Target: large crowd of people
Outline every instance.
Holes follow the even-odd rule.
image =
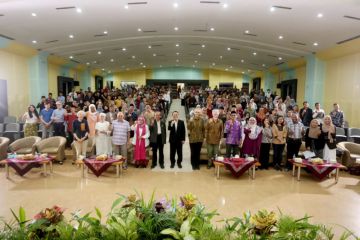
[[[146,167],[148,163],[147,149],[152,148],[152,169],[158,165],[164,169],[164,144],[168,141],[170,145],[170,167],[182,168],[182,148],[187,135],[190,144],[192,169],[196,170],[200,169],[200,151],[205,140],[208,154],[208,168],[213,167],[213,162],[219,154],[221,140],[226,146],[226,158],[242,156],[259,159],[262,169],[268,169],[271,145],[273,150],[272,166],[277,170],[290,169],[288,161],[282,162],[283,153],[286,146],[286,158],[290,159],[297,155],[304,140],[307,149],[325,160],[336,159],[336,127],[344,127],[344,114],[336,102],[333,106],[333,110],[327,115],[318,102],[312,110],[308,102],[304,101],[301,110],[295,100],[288,96],[284,100],[269,90],[265,92],[252,90],[249,94],[236,88],[226,89],[194,88],[179,88],[175,96],[179,97],[187,113],[187,120],[180,119],[177,111],[169,112],[172,94],[169,87],[126,87],[122,89],[102,89],[94,92],[90,89],[70,92],[66,97],[61,92],[55,100],[50,92],[47,97],[43,96],[38,106],[30,105],[23,116],[25,136],[38,135],[38,123],[42,132],[42,138],[57,136],[67,137],[67,146],[75,145],[77,157],[86,155],[88,138],[96,142],[96,154],[121,155],[126,158],[129,145],[133,145],[134,151],[132,162],[138,167]],[[170,121],[165,123],[168,114],[171,114]],[[170,131],[169,140],[166,132]]]

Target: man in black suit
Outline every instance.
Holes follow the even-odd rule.
[[[175,154],[177,153],[178,157],[177,164],[179,168],[182,168],[181,161],[182,163],[182,148],[185,141],[185,126],[184,121],[180,120],[179,119],[179,113],[175,110],[172,114],[173,120],[169,121],[168,124],[168,129],[170,132],[169,143],[170,141],[170,154],[171,168],[174,168],[175,164]]]
[[[313,118],[312,119],[313,113],[313,112],[311,108],[309,108],[309,105],[307,101],[304,101],[303,103],[303,107],[300,111],[300,117],[304,126],[309,127],[310,123]]]
[[[166,142],[166,128],[165,124],[166,123],[161,120],[161,114],[158,110],[155,113],[155,120],[152,120],[150,126],[149,125],[150,137],[150,141],[152,148],[153,155],[152,160],[152,164],[151,168],[152,168],[156,167],[157,163],[157,152],[159,149],[159,163],[161,168],[164,169],[164,158],[163,149],[164,145]]]

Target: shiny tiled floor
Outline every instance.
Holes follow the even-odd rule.
[[[222,171],[220,180],[215,179],[213,170],[207,170],[204,166],[201,170],[189,173],[177,172],[155,172],[148,169],[141,169],[129,168],[117,179],[115,175],[115,169],[110,169],[105,175],[97,178],[90,173],[84,180],[80,176],[80,170],[68,162],[61,166],[56,164],[53,176],[44,177],[40,175],[41,169],[34,169],[22,178],[12,172],[10,181],[6,179],[4,169],[0,169],[0,216],[11,217],[10,208],[16,209],[20,206],[25,207],[29,218],[42,208],[57,204],[67,208],[67,214],[81,208],[85,214],[96,206],[105,211],[109,210],[112,202],[116,197],[116,193],[131,194],[136,190],[143,193],[148,198],[155,189],[157,198],[164,196],[178,196],[191,191],[210,209],[217,209],[223,218],[241,214],[248,210],[254,211],[261,209],[277,210],[278,207],[284,212],[300,217],[306,213],[314,217],[313,222],[321,222],[334,227],[338,233],[341,229],[334,224],[339,224],[353,230],[360,236],[360,178],[352,176],[342,172],[339,183],[334,185],[334,179],[327,179],[322,182],[318,182],[304,172],[300,183],[288,173],[273,171],[257,171],[257,176],[255,180],[251,180],[246,174],[238,179],[233,179],[229,172]]]

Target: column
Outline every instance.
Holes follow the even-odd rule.
[[[315,102],[323,103],[324,92],[325,70],[326,66],[325,62],[319,59],[313,54],[311,55],[306,56],[306,70],[305,93],[305,100],[308,101],[310,106],[314,106]]]
[[[28,62],[29,72],[29,99],[30,103],[35,104],[39,102],[42,95],[47,96],[48,92],[48,59],[47,59],[49,54],[46,52],[40,52],[35,56],[31,57]]]

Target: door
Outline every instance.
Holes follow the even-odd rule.
[[[95,88],[96,90],[100,90],[103,89],[103,77],[101,76],[95,76]]]
[[[253,88],[254,90],[259,91],[261,87],[261,78],[257,77],[259,78],[254,78],[253,81]]]
[[[66,77],[60,76],[57,77],[58,83],[58,93],[61,92],[62,92],[64,96],[66,96],[72,91],[74,86],[74,82],[73,78]]]
[[[297,95],[297,79],[293,79],[291,80],[282,81],[281,84],[281,95],[282,99],[286,99],[287,95],[288,96],[296,101]]]

